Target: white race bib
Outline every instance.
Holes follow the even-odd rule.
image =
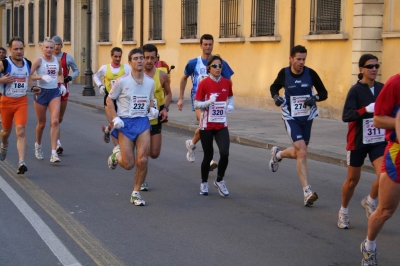
[[[132,117],[144,117],[147,115],[149,106],[149,100],[147,95],[134,95],[130,97],[132,98],[131,99],[129,113]]]
[[[222,102],[220,101],[212,104],[209,107],[208,121],[211,122],[218,123],[222,123],[226,122],[226,102]]]
[[[292,117],[309,116],[311,111],[310,107],[306,106],[305,104],[305,100],[311,96],[308,95],[303,95],[299,96],[290,96],[291,114]]]
[[[376,128],[373,124],[373,118],[368,118],[370,119],[363,119],[363,143],[366,144],[370,144],[378,142],[383,142],[385,139],[385,129]]]
[[[157,100],[155,97],[153,100],[154,105],[153,103],[153,107],[157,109],[158,110],[159,110],[157,102]],[[149,119],[151,120],[156,120],[157,119],[158,121],[158,117],[154,118]],[[150,112],[148,115],[149,116],[151,116]]]
[[[51,77],[51,78],[56,79],[58,75],[58,69],[56,64],[46,64],[45,66],[46,70],[46,74]]]
[[[20,95],[18,94],[24,95],[26,94],[27,88],[26,78],[15,78],[11,88],[11,93],[13,94]]]

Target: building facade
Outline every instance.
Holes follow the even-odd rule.
[[[94,73],[102,65],[110,62],[110,50],[117,45],[124,50],[123,58],[126,63],[129,50],[147,43],[154,43],[158,48],[161,59],[176,67],[171,73],[172,81],[171,85],[174,97],[179,95],[179,84],[187,61],[201,54],[199,43],[201,34],[209,33],[214,36],[214,53],[221,55],[229,64],[235,73],[232,77],[236,105],[273,110],[277,110],[270,95],[269,88],[280,69],[288,65],[290,47],[297,44],[304,45],[308,51],[306,65],[317,71],[329,92],[328,100],[319,104],[320,117],[340,119],[343,105],[348,90],[357,80],[359,56],[364,53],[371,53],[377,56],[382,66],[379,70],[379,80],[383,82],[400,71],[397,65],[400,55],[394,51],[400,46],[400,17],[395,16],[400,13],[400,1],[396,0],[134,0],[91,0],[91,68]],[[88,33],[88,0],[0,0],[1,45],[6,46],[8,40],[13,36],[22,36],[26,44],[26,58],[33,59],[40,56],[42,40],[48,36],[58,35],[64,39],[64,51],[73,55],[81,71],[82,78],[77,82],[84,82],[84,73],[89,57],[87,53]],[[189,97],[190,83],[186,89],[186,96]]]

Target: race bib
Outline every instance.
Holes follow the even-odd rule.
[[[45,66],[46,70],[46,74],[53,78],[54,79],[56,79],[58,74],[58,70],[57,65],[50,64],[46,64]]]
[[[22,94],[22,95],[26,94],[27,88],[26,78],[15,78],[11,88],[11,93],[14,94]]]
[[[144,117],[147,115],[149,106],[149,100],[147,95],[133,95],[132,97],[131,95],[130,109],[129,114],[133,117]]]
[[[216,102],[212,104],[209,107],[208,121],[211,122],[218,123],[222,123],[226,122],[226,102]]]
[[[310,107],[306,106],[305,104],[305,100],[311,96],[308,95],[303,95],[299,96],[290,96],[291,114],[292,117],[309,116],[311,111]]]
[[[376,128],[373,124],[373,118],[368,118],[370,119],[363,119],[363,143],[365,144],[369,144],[386,141],[385,140],[385,129]]]
[[[157,109],[158,110],[159,110],[157,102],[157,100],[155,97],[153,100],[153,107]],[[154,118],[149,119],[151,120],[156,120],[157,119],[158,121],[158,117]],[[148,115],[149,116],[151,116],[150,112]]]

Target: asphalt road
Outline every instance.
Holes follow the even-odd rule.
[[[340,201],[340,190],[346,175],[346,168],[309,160],[311,186],[321,196],[312,208],[303,207],[302,190],[296,174],[294,161],[284,159],[277,174],[268,170],[269,150],[231,143],[230,160],[225,179],[230,193],[229,197],[221,197],[211,183],[216,178],[216,172],[210,172],[210,196],[199,196],[202,149],[200,144],[196,150],[196,160],[193,164],[186,161],[185,140],[191,137],[192,133],[165,126],[163,130],[163,144],[161,156],[156,160],[150,160],[147,179],[151,191],[141,193],[146,202],[146,207],[133,206],[129,201],[133,186],[133,171],[127,171],[119,167],[113,171],[107,168],[107,160],[113,146],[103,142],[100,127],[106,121],[102,111],[70,103],[62,127],[62,141],[65,154],[60,156],[61,164],[49,163],[50,153],[49,126],[45,130],[43,141],[44,160],[38,161],[34,156],[34,133],[36,122],[33,105],[30,101],[30,118],[27,126],[29,146],[26,161],[29,171],[23,176],[16,175],[17,159],[14,133],[10,140],[10,146],[6,161],[0,163],[0,265],[279,265],[360,265],[361,257],[358,247],[366,235],[367,219],[359,201],[367,194],[374,175],[364,172],[350,205],[351,228],[347,230],[338,229],[336,225]],[[400,215],[396,214],[386,225],[377,240],[379,265],[400,265],[398,252]]]

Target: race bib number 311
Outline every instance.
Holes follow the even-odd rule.
[[[379,142],[383,142],[385,139],[385,129],[376,128],[373,124],[373,118],[368,118],[370,119],[363,119],[363,143],[366,144],[370,144]]]

